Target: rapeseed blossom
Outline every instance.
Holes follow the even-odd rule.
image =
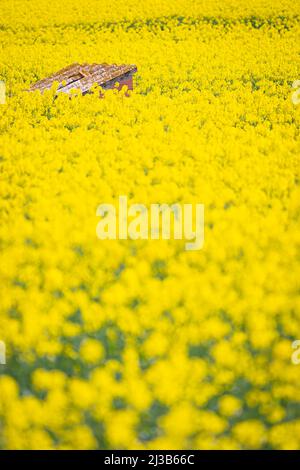
[[[259,449],[300,449],[299,368],[291,363],[292,342],[300,337],[299,256],[300,233],[299,140],[300,107],[291,102],[292,84],[300,78],[299,3],[291,0],[152,0],[107,0],[65,1],[62,9],[60,0],[1,0],[0,79],[5,82],[6,104],[0,105],[0,248],[0,340],[6,342],[6,365],[0,365],[0,448],[5,449]],[[205,204],[205,243],[202,251],[185,252],[182,240],[97,240],[95,211],[100,203],[115,203],[120,195],[127,195],[131,204],[176,203]],[[135,63],[138,69],[130,98],[113,90],[99,100],[97,92],[84,96],[55,96],[55,88],[43,94],[25,92],[31,83],[73,62]]]

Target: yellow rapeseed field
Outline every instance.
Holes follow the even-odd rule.
[[[0,37],[0,79],[6,84],[6,103],[0,106],[0,340],[6,344],[6,365],[0,365],[0,449],[300,449],[300,367],[291,363],[292,342],[300,337],[300,233],[299,138],[300,106],[292,103],[293,82],[300,79],[300,0],[63,0],[1,0]],[[127,195],[131,203],[205,203],[205,245],[201,251],[184,251],[182,240],[100,240],[96,237],[97,205],[117,201],[120,195]],[[132,97],[110,90],[102,100],[95,94],[70,98],[64,94],[54,99],[55,91],[25,93],[30,84],[73,62],[137,64]]]

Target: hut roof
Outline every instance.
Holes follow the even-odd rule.
[[[50,89],[54,82],[58,82],[59,84],[57,92],[69,93],[73,89],[80,89],[82,93],[86,93],[92,86],[96,82],[99,86],[104,86],[110,82],[122,77],[136,72],[137,70],[136,65],[118,65],[114,64],[110,65],[105,63],[101,64],[82,64],[74,63],[62,69],[48,77],[35,83],[30,86],[29,91],[39,90],[42,92],[45,90]]]

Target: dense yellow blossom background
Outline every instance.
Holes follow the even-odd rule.
[[[300,449],[300,368],[291,363],[292,341],[300,338],[299,253],[300,237],[299,136],[300,108],[291,103],[292,83],[300,77],[300,2],[293,0],[86,0],[78,3],[71,0],[1,0],[0,37],[0,79],[6,82],[8,104],[0,106],[0,306],[0,339],[7,344],[7,366],[0,365],[0,449],[186,448],[209,449]],[[205,203],[205,245],[202,251],[185,252],[184,241],[101,241],[96,238],[96,209],[99,204],[116,201],[124,193],[132,203]],[[29,94],[23,91],[33,82],[73,62],[132,63],[138,65],[134,92],[130,98],[109,92],[102,101],[95,94],[71,99],[64,95],[54,101],[54,92]]]

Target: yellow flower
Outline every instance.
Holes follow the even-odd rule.
[[[241,422],[237,424],[233,427],[233,436],[240,442],[242,447],[246,449],[256,449],[261,447],[266,439],[266,431],[264,425],[260,422],[256,420],[249,420],[247,421]]]
[[[219,410],[222,415],[230,417],[231,416],[236,414],[241,411],[241,400],[233,396],[228,395],[224,395],[226,396],[221,397],[218,404],[219,404]]]
[[[85,362],[93,364],[98,363],[103,359],[104,355],[104,350],[103,345],[99,341],[91,339],[87,339],[81,344],[79,354],[80,352],[80,356]]]
[[[1,0],[1,79],[6,85],[6,105],[0,105],[0,326],[1,355],[0,394],[1,449],[93,449],[99,447],[132,449],[241,448],[300,449],[300,431],[296,404],[299,391],[299,368],[291,362],[292,344],[300,335],[299,258],[300,234],[299,144],[300,106],[292,103],[293,82],[300,79],[296,58],[300,55],[299,3],[292,0],[214,0],[206,1],[87,0],[74,4],[74,0],[42,0],[21,1]],[[117,205],[121,195],[127,195],[129,204],[198,204],[205,204],[205,241],[202,251],[185,252],[185,240],[99,240],[96,235],[96,208],[102,203]],[[58,82],[42,94],[24,92],[32,83],[72,63],[135,63],[138,69],[129,99],[114,88],[99,100],[97,83],[85,97],[75,89],[70,96],[57,92]]]

